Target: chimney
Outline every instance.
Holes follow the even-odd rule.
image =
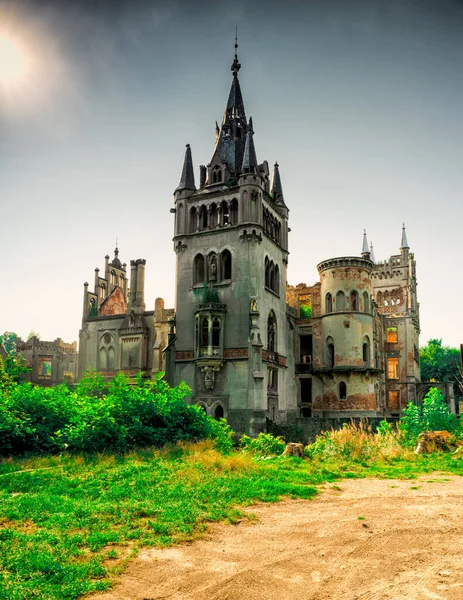
[[[135,310],[136,305],[137,283],[137,261],[131,259],[130,264],[131,268],[130,289],[129,296],[128,307],[129,313],[131,310]]]
[[[136,261],[137,265],[137,269],[136,292],[136,304],[137,310],[135,311],[140,313],[145,312],[146,308],[144,297],[145,273],[145,269],[146,259],[139,259]]]
[[[204,165],[200,165],[200,188],[203,188],[206,182],[206,172],[207,174],[206,166]]]

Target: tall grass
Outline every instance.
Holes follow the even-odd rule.
[[[308,457],[321,459],[332,458],[340,458],[363,462],[383,461],[387,462],[399,460],[410,460],[414,457],[412,451],[402,444],[402,435],[400,430],[389,427],[374,433],[370,426],[361,422],[357,424],[353,422],[338,430],[333,430],[323,433],[317,437],[314,443],[306,447],[305,452]]]

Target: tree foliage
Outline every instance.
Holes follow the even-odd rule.
[[[403,434],[404,440],[411,444],[415,444],[419,434],[425,431],[437,431],[446,430],[454,433],[458,429],[459,421],[457,417],[449,412],[444,396],[440,390],[436,388],[431,388],[424,398],[421,407],[410,402],[404,411],[399,423],[399,427]]]
[[[4,345],[3,346],[9,356],[14,356],[16,353],[16,345],[18,337],[16,333],[12,332],[5,331],[0,337],[0,345]]]
[[[26,453],[57,453],[65,450],[79,452],[125,451],[138,446],[161,446],[168,443],[209,438],[216,439],[219,445],[229,445],[232,434],[207,416],[201,408],[186,403],[183,398],[191,392],[184,382],[172,389],[162,378],[162,374],[158,374],[153,382],[138,376],[135,385],[121,373],[109,383],[104,382],[99,373],[90,372],[72,391],[64,385],[45,388],[27,383],[16,383],[0,370],[0,455],[10,455]]]
[[[456,378],[460,376],[462,368],[461,354],[459,349],[443,346],[441,339],[430,339],[425,347],[420,348],[420,356],[421,376],[423,381],[430,381],[434,380],[444,382],[454,382]]]

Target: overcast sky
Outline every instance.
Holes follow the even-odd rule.
[[[11,330],[24,337],[33,329],[45,339],[77,340],[81,319],[84,280],[93,284],[95,266],[103,270],[105,253],[112,256],[117,236],[122,262],[146,257],[146,302],[149,309],[158,295],[173,307],[175,290],[175,254],[173,250],[173,192],[178,183],[186,142],[191,144],[197,181],[199,165],[208,163],[213,153],[215,120],[221,121],[230,85],[235,23],[239,33],[240,80],[248,117],[253,116],[258,161],[279,162],[286,203],[290,209],[290,244],[289,283],[318,281],[317,264],[326,257],[361,254],[362,230],[366,228],[378,261],[399,252],[402,222],[407,226],[408,241],[417,260],[418,296],[421,307],[421,345],[434,336],[455,347],[463,341],[462,212],[463,88],[463,2],[452,0],[179,1],[94,0],[0,1],[0,33],[18,41],[28,57],[28,76],[18,85],[0,85],[0,141],[1,259],[0,332]]]

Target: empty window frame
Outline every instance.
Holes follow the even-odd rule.
[[[346,400],[347,398],[347,386],[345,382],[341,381],[339,384],[339,399],[342,400]]]
[[[388,327],[387,330],[387,342],[390,343],[397,343],[398,341],[398,331],[397,327]]]
[[[193,284],[199,284],[204,283],[205,279],[205,261],[203,255],[199,254],[194,258],[194,266],[193,273],[194,277]]]
[[[399,377],[399,361],[398,357],[389,357],[391,358],[387,358],[387,369],[388,379],[396,379],[396,381]]]
[[[336,295],[336,311],[344,311],[346,307],[346,302],[345,295],[343,291],[338,291]]]

